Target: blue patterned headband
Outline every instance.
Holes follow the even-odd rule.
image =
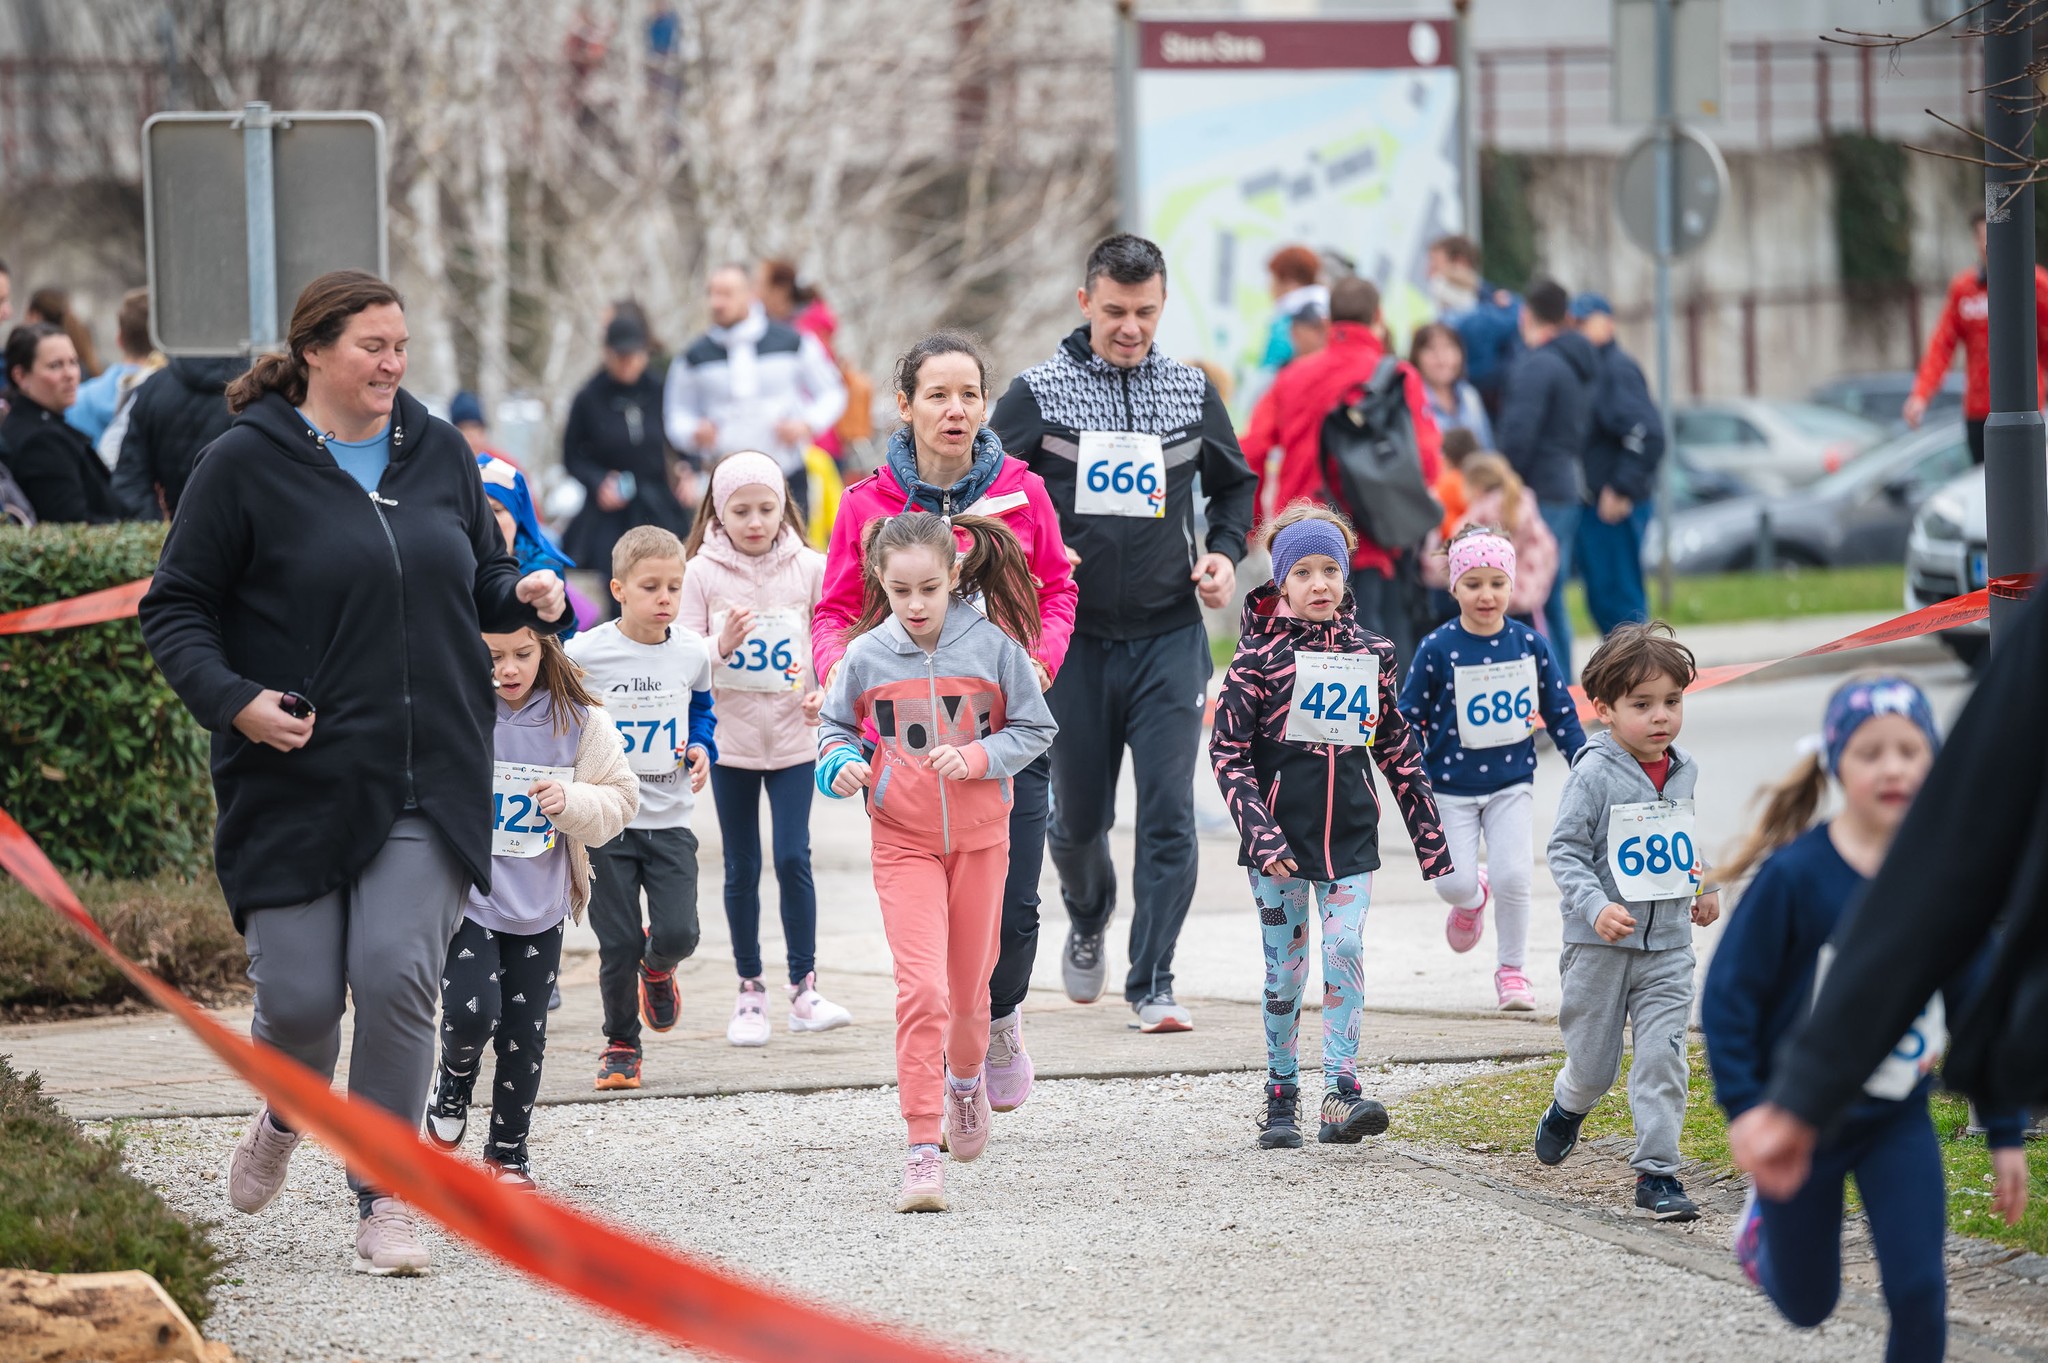
[[[1938,754],[1941,740],[1938,724],[1926,695],[1911,681],[1901,677],[1890,676],[1847,683],[1830,697],[1823,728],[1823,753],[1830,776],[1838,774],[1842,754],[1856,730],[1866,721],[1887,714],[1901,715],[1915,724],[1925,735],[1932,749]]]

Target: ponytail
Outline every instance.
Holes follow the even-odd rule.
[[[1791,771],[1766,793],[1763,812],[1733,855],[1715,871],[1724,886],[1740,880],[1768,855],[1801,835],[1812,825],[1827,788],[1827,773],[1820,753],[1806,753]]]
[[[229,410],[237,415],[271,392],[280,393],[296,407],[306,401],[309,373],[304,356],[308,350],[332,346],[340,339],[351,317],[369,308],[384,305],[404,306],[402,297],[392,286],[369,272],[342,269],[318,276],[305,287],[295,304],[287,333],[288,353],[262,355],[225,389]]]
[[[983,516],[961,515],[948,519],[928,512],[915,511],[871,522],[863,532],[862,610],[842,637],[847,641],[876,629],[890,614],[889,601],[881,579],[887,553],[916,546],[932,549],[942,563],[956,564],[959,574],[955,595],[964,598],[980,595],[988,619],[1027,648],[1039,641],[1041,626],[1037,595],[1020,540],[1001,521]],[[966,535],[970,545],[963,556],[959,550],[955,532]]]
[[[302,361],[294,354],[265,354],[256,358],[250,369],[230,382],[224,393],[230,413],[239,414],[271,391],[282,393],[294,406],[302,405],[306,398],[307,371]]]

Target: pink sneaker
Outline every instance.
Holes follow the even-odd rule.
[[[824,997],[816,988],[816,972],[811,972],[801,983],[788,986],[790,999],[788,1026],[790,1032],[799,1033],[828,1031],[850,1025],[853,1019],[848,1009]]]
[[[913,1148],[907,1161],[901,1190],[895,1206],[898,1213],[945,1212],[947,1207],[943,1186],[943,1163],[937,1151],[929,1147]]]
[[[1034,1076],[1034,1067],[1022,1041],[1021,1009],[992,1021],[983,1073],[985,1077],[989,1103],[993,1111],[1003,1113],[1014,1111],[1024,1103],[1030,1092]]]
[[[1535,998],[1533,987],[1520,969],[1512,966],[1503,966],[1496,972],[1495,979],[1499,1012],[1529,1012],[1535,1009]]]
[[[945,1132],[948,1152],[954,1160],[965,1163],[974,1160],[984,1151],[990,1135],[991,1115],[987,1081],[979,1076],[973,1088],[963,1093],[953,1085],[949,1074],[946,1079]]]
[[[1490,886],[1485,872],[1478,874],[1478,882],[1482,897],[1480,904],[1470,909],[1452,907],[1447,917],[1445,931],[1447,941],[1454,951],[1461,953],[1470,951],[1481,939],[1483,927],[1483,915],[1490,898]]]

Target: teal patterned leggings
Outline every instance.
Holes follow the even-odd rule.
[[[1297,1081],[1300,1002],[1309,971],[1307,951],[1311,892],[1321,904],[1324,988],[1323,1010],[1325,1088],[1355,1087],[1363,989],[1362,925],[1370,903],[1373,876],[1368,872],[1332,882],[1268,877],[1252,871],[1250,880],[1259,908],[1265,960],[1264,1017],[1270,1072],[1275,1080]]]

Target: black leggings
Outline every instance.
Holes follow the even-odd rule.
[[[539,1088],[546,1041],[548,1005],[560,962],[565,924],[528,936],[487,929],[466,916],[450,945],[443,976],[442,1067],[473,1085],[486,1044],[495,1045],[496,1065],[489,1100],[493,1115],[484,1154],[500,1161],[524,1162],[532,1109]]]

